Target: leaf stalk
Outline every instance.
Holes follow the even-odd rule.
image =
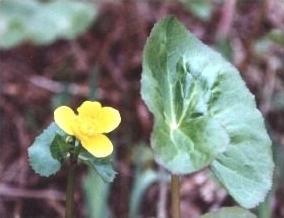
[[[180,218],[180,198],[179,193],[180,183],[180,179],[178,175],[171,174],[171,197],[172,203],[171,201],[172,213],[172,218]]]

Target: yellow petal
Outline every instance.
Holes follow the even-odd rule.
[[[85,137],[82,139],[81,140],[82,146],[90,153],[94,156],[100,158],[105,157],[109,155],[113,152],[113,147],[112,143],[105,135],[101,134],[97,134],[97,135],[90,138]]]
[[[101,133],[106,133],[110,132],[116,128],[117,128],[121,121],[121,117],[119,111],[111,107],[102,107],[100,112],[97,118],[97,122],[98,122],[100,128],[99,128]]]
[[[99,102],[93,101],[95,102],[90,101],[86,101],[81,104],[81,105],[77,110],[79,114],[79,116],[89,117],[93,117],[97,115],[95,114],[98,114],[101,108],[101,104]]]
[[[76,116],[72,109],[66,106],[61,106],[56,109],[55,108],[54,115],[54,119],[57,125],[64,131],[70,135],[74,135],[74,133],[72,129],[72,126],[74,122]]]

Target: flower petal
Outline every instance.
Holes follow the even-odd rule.
[[[121,121],[121,117],[119,111],[111,107],[102,107],[100,112],[97,118],[97,120],[99,124],[99,128],[101,133],[106,133],[110,132],[116,128],[117,128]]]
[[[55,108],[54,115],[54,119],[57,125],[64,131],[68,134],[70,135],[74,135],[74,133],[72,129],[72,124],[73,124],[76,117],[76,116],[73,110],[70,108],[66,106],[61,106],[56,109]]]
[[[83,147],[90,153],[94,156],[100,158],[105,157],[109,155],[113,152],[113,147],[112,143],[109,139],[109,138],[102,134],[97,134],[96,136],[90,137],[85,137],[81,139],[80,138]]]
[[[79,116],[88,117],[90,118],[96,116],[99,112],[101,108],[101,104],[99,102],[93,101],[94,102],[90,101],[86,101],[81,104],[81,105],[77,110],[79,114]]]

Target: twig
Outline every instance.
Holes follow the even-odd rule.
[[[86,96],[88,96],[89,92],[89,88],[85,86],[80,86],[76,84],[68,84],[66,88],[62,83],[46,78],[42,76],[32,76],[29,80],[32,84],[41,88],[45,89],[54,93],[58,93],[62,92],[66,89],[68,90],[66,91],[73,95]]]
[[[29,190],[21,188],[13,187],[6,184],[0,184],[0,194],[3,198],[3,196],[15,198],[25,198],[46,199],[64,201],[65,199],[65,194],[60,192],[49,189],[45,190]]]
[[[227,37],[230,31],[232,25],[234,12],[235,10],[235,0],[226,0],[223,5],[222,9],[222,13],[220,21],[217,28],[217,39],[222,39]]]
[[[46,200],[47,205],[48,205],[55,211],[59,214],[59,217],[64,217],[65,211],[65,207],[63,205],[59,204],[58,203],[57,201],[48,199],[49,200]]]

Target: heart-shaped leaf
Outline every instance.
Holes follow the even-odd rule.
[[[57,148],[63,144],[64,148],[65,145],[60,138],[61,136],[58,134],[62,131],[53,121],[50,126],[43,131],[43,133],[38,136],[35,141],[28,149],[29,162],[31,166],[35,171],[37,173],[43,176],[49,176],[55,173],[60,169],[61,165],[61,161],[63,157],[61,153]],[[51,150],[51,146],[53,146],[54,154]]]
[[[208,48],[204,46],[173,18],[168,18],[155,25],[145,47],[143,59],[143,68],[141,94],[146,104],[154,115],[155,119],[154,129],[152,135],[152,144],[154,151],[156,160],[165,167],[174,173],[191,173],[201,169],[211,164],[218,154],[224,152],[229,144],[229,134],[220,121],[214,117],[210,110],[216,98],[220,95],[219,82],[219,77],[221,77],[221,66],[214,66],[217,64],[209,58],[213,51],[207,52]]]
[[[141,94],[147,106],[154,116],[154,127],[151,137],[151,142],[156,161],[175,174],[184,174],[194,172],[211,165],[212,171],[235,199],[244,207],[252,207],[264,199],[265,195],[271,186],[273,167],[271,151],[271,142],[265,129],[263,119],[256,107],[254,96],[250,93],[235,67],[234,67],[217,53],[201,42],[173,17],[170,16],[162,20],[155,25],[146,44],[143,55],[143,70],[141,84]]]

